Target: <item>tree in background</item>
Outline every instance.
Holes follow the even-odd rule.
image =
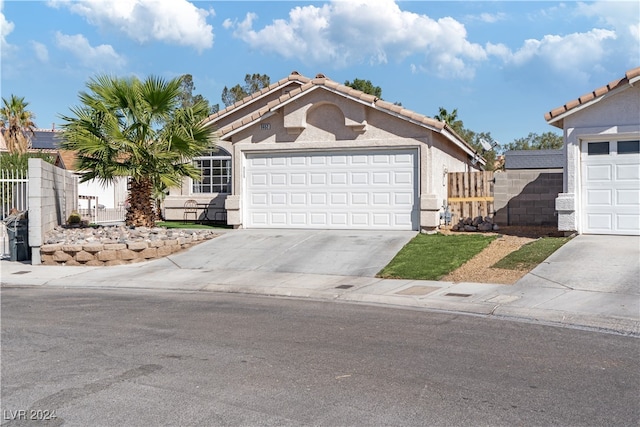
[[[447,123],[453,130],[461,136],[464,132],[464,127],[462,121],[458,119],[458,112],[457,108],[452,110],[450,113],[443,107],[439,107],[439,112],[434,117],[436,120]]]
[[[540,135],[532,132],[526,137],[516,139],[510,143],[503,146],[505,151],[514,150],[528,150],[551,149],[561,149],[563,146],[563,137],[552,132],[546,132]]]
[[[20,98],[12,94],[9,100],[2,98],[3,105],[0,111],[0,128],[4,131],[3,135],[9,152],[12,153],[25,154],[30,146],[31,139],[35,134],[36,125],[33,121],[35,117],[33,113],[26,109],[29,103],[24,101],[24,97]]]
[[[211,105],[210,106],[209,101],[200,94],[194,95],[195,86],[193,82],[193,78],[191,74],[185,74],[181,76],[181,104],[180,104],[182,108],[187,108],[191,107],[198,102],[205,102],[208,106],[207,110],[207,114],[203,118],[203,119],[219,110],[219,104]]]
[[[464,127],[463,121],[458,118],[458,113],[457,108],[449,112],[444,107],[439,107],[439,111],[434,117],[435,119],[446,123],[479,154],[486,159],[485,170],[491,171],[495,169],[497,154],[495,150],[485,150],[482,144],[483,140],[494,146],[496,142],[491,136],[490,132],[484,132],[478,133]]]
[[[265,74],[245,74],[244,85],[237,84],[230,89],[226,86],[223,89],[221,96],[223,102],[226,108],[227,107],[260,90],[270,85],[270,77]]]
[[[136,78],[119,78],[102,75],[90,80],[86,85],[89,91],[78,94],[82,105],[71,108],[72,115],[61,117],[65,122],[62,127],[61,148],[76,151],[78,155],[78,169],[82,171],[81,182],[97,179],[101,183],[112,182],[116,177],[129,176],[130,192],[126,220],[128,226],[154,226],[156,216],[153,205],[152,194],[154,190],[181,185],[183,177],[200,178],[200,173],[190,160],[214,146],[213,128],[202,124],[201,117],[207,113],[208,105],[201,100],[186,108],[181,107],[182,79],[178,78],[167,81],[157,77],[149,77],[143,81]]]
[[[371,95],[373,95],[378,98],[381,99],[382,92],[382,88],[378,86],[374,86],[370,80],[366,80],[355,78],[352,82],[348,81],[349,80],[345,81],[344,85]]]

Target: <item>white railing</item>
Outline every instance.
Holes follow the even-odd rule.
[[[119,223],[125,221],[126,211],[125,207],[113,208],[106,208],[94,207],[90,209],[79,209],[78,212],[81,215],[82,219],[94,224]]]
[[[1,220],[8,216],[14,210],[21,212],[28,210],[28,177],[26,172],[6,170],[0,170],[0,196]]]
[[[28,177],[26,172],[6,170],[0,170],[0,220],[8,218],[11,213],[18,212],[23,212],[28,210]],[[0,257],[4,257],[9,254],[9,239],[5,223],[1,221],[0,222]]]

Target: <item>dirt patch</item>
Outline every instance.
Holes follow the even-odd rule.
[[[485,235],[495,235],[500,236],[480,253],[457,269],[440,279],[441,281],[505,284],[513,284],[531,270],[509,270],[490,267],[512,252],[517,250],[522,246],[541,237],[562,237],[563,233],[552,227],[517,227],[511,226],[502,228],[495,232],[481,233]],[[444,234],[457,234],[462,233],[446,230],[440,230]]]

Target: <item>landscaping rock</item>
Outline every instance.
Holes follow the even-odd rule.
[[[214,230],[206,229],[190,230],[140,227],[135,229],[123,226],[112,226],[110,227],[82,228],[73,228],[57,227],[45,235],[43,240],[45,244],[40,249],[42,263],[46,265],[61,265],[108,266],[135,263],[166,256],[218,236]]]

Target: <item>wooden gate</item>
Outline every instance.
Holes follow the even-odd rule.
[[[492,171],[483,171],[481,172],[456,172],[448,174],[448,206],[452,216],[452,223],[468,217],[474,218],[478,216],[488,216],[494,214],[494,200],[493,193],[494,179]]]

